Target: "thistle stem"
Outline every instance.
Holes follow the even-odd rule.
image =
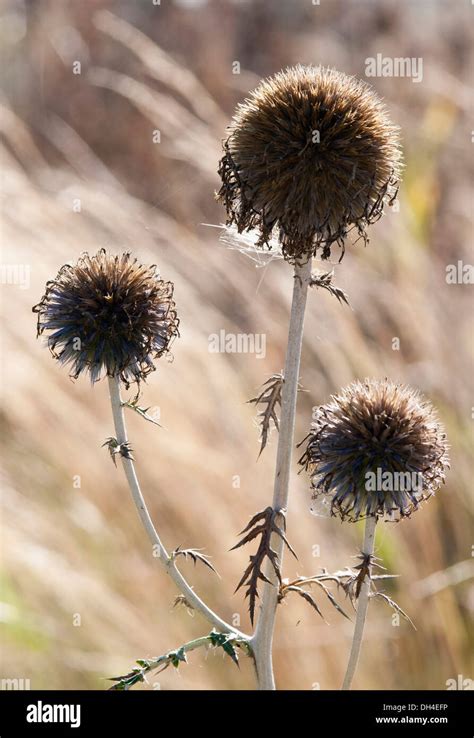
[[[295,266],[293,292],[282,394],[281,413],[272,508],[276,511],[286,512],[288,504],[289,483],[293,444],[296,404],[307,292],[311,277],[312,260],[308,259],[305,264]],[[268,565],[266,575],[271,583],[264,586],[262,604],[255,632],[251,642],[254,653],[259,686],[261,690],[276,690],[273,671],[272,654],[272,645],[279,591],[277,578],[272,567]],[[276,553],[281,571],[284,543],[280,537],[274,534],[271,543],[272,548]],[[279,515],[280,523],[284,522],[283,515]]]
[[[362,584],[358,600],[358,605],[355,625],[350,655],[347,668],[342,687],[342,690],[349,690],[356,670],[360,653],[370,594],[371,584],[371,568],[369,564],[369,570]],[[375,538],[375,534],[377,519],[376,515],[366,518],[364,540],[362,553],[367,556],[372,556],[374,551]]]
[[[221,631],[235,634],[244,640],[249,640],[247,636],[236,629],[222,619],[200,599],[177,568],[174,558],[168,554],[153,523],[142,494],[136,473],[133,460],[121,456],[121,460],[133,499],[143,526],[154,548],[156,557],[191,607],[202,614],[214,627]],[[120,390],[120,380],[116,377],[109,377],[109,387],[112,410],[117,441],[121,444],[128,442],[127,433]]]

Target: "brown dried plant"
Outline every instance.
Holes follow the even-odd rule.
[[[269,507],[265,509],[254,515],[240,534],[244,536],[231,550],[239,548],[260,537],[259,545],[256,553],[250,556],[250,562],[236,588],[235,593],[243,586],[247,587],[245,597],[249,599],[249,610],[251,622],[254,622],[256,602],[259,596],[258,589],[259,582],[271,583],[263,571],[264,560],[269,560],[279,582],[282,582],[278,557],[271,545],[271,539],[274,533],[282,540],[290,552],[297,558],[296,554],[286,537],[284,529],[277,522],[278,515],[283,521],[285,520],[284,511],[276,511]]]
[[[332,69],[297,65],[263,81],[237,109],[229,129],[219,169],[222,182],[217,198],[226,206],[228,225],[235,224],[239,232],[253,230],[259,233],[259,246],[267,248],[273,234],[277,232],[284,257],[292,263],[304,261],[320,252],[323,259],[329,258],[332,244],[338,245],[344,254],[344,241],[352,227],[366,241],[366,227],[381,217],[385,203],[391,204],[396,196],[401,164],[398,129],[391,123],[383,103],[366,83]]]

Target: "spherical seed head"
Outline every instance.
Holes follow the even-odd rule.
[[[217,197],[227,207],[227,225],[235,224],[240,231],[255,229],[259,232],[259,246],[267,246],[274,230],[278,232],[285,258],[292,263],[303,261],[321,251],[321,259],[329,258],[333,243],[344,249],[344,240],[353,226],[366,242],[366,227],[381,216],[386,202],[392,203],[396,195],[401,163],[398,128],[391,124],[384,105],[366,83],[331,69],[296,66],[263,81],[244,103],[238,106],[230,127],[219,169],[222,185]]]
[[[97,381],[102,375],[117,376],[128,386],[133,381],[139,382],[155,369],[154,359],[166,354],[173,339],[178,333],[179,322],[173,299],[173,284],[160,279],[156,266],[143,266],[128,253],[114,257],[103,249],[94,255],[83,254],[74,266],[64,265],[55,278],[47,283],[45,294],[33,310],[38,314],[37,335],[48,332],[48,345],[54,357],[72,368],[71,376],[76,378],[83,372],[89,372],[92,382]]]
[[[384,380],[368,380],[354,383],[332,398],[331,402],[318,408],[300,464],[311,474],[313,500],[326,500],[333,515],[352,521],[369,516],[375,516],[395,521],[408,516],[418,508],[420,502],[430,497],[445,479],[445,472],[449,465],[447,439],[434,408],[413,389]]]

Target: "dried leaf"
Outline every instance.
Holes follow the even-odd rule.
[[[275,373],[267,381],[262,384],[260,394],[248,401],[248,404],[263,405],[264,409],[257,415],[261,429],[260,441],[261,445],[259,453],[257,458],[259,458],[267,444],[272,422],[279,432],[279,419],[277,415],[277,407],[281,407],[282,388],[284,383],[284,377],[282,373]],[[301,386],[298,382],[298,391],[302,390]]]
[[[284,511],[275,511],[270,506],[254,515],[239,535],[247,534],[230,550],[235,550],[260,536],[260,542],[256,554],[249,557],[250,562],[236,588],[235,593],[243,586],[247,587],[245,597],[249,599],[249,611],[252,624],[254,620],[256,601],[259,596],[258,591],[259,582],[271,583],[262,570],[265,559],[269,560],[280,585],[282,581],[277,553],[271,547],[271,539],[273,534],[278,535],[296,558],[296,554],[285,536],[285,524]],[[282,515],[283,525],[279,526],[276,521],[279,514]]]
[[[271,427],[272,421],[278,431],[279,429],[279,420],[276,411],[277,407],[281,405],[281,395],[284,378],[282,373],[272,375],[262,386],[260,394],[248,401],[249,404],[264,405],[264,409],[259,412],[258,417],[261,429],[259,458],[266,446]]]
[[[312,274],[309,286],[326,289],[331,294],[336,297],[339,302],[347,304],[350,308],[350,304],[346,293],[341,289],[332,284],[332,282],[334,275],[334,269],[333,271],[324,273],[320,272]]]
[[[317,585],[321,587],[332,605],[339,613],[349,620],[351,619],[337,602],[334,596],[328,588],[321,581],[317,581]]]
[[[180,607],[186,608],[188,614],[193,618],[195,614],[195,608],[190,604],[185,595],[181,594],[176,596],[173,604],[173,609]]]
[[[379,597],[383,599],[387,604],[409,622],[414,629],[417,630],[416,627],[410,617],[405,612],[394,600],[384,593],[379,591],[376,591],[370,596],[375,597]]]
[[[355,593],[355,600],[359,598],[362,586],[367,577],[371,580],[371,571],[374,566],[381,569],[385,568],[376,562],[378,561],[375,556],[361,552],[359,557],[361,563],[353,568],[358,572],[353,582],[353,586]]]
[[[288,591],[295,591],[313,606],[322,617],[323,617],[315,601],[308,592],[304,591],[304,587],[309,586],[316,585],[321,588],[331,604],[337,611],[345,617],[350,620],[348,616],[337,602],[334,596],[328,588],[323,583],[322,579],[330,580],[336,582],[339,587],[342,583],[338,575],[330,575],[325,571],[323,574],[312,577],[299,577],[295,580],[284,584],[280,590],[279,601],[283,600]]]
[[[363,577],[367,576],[367,567],[369,563],[366,556],[360,555],[361,563],[353,569],[349,567],[332,573],[323,568],[321,573],[310,577],[301,576],[292,581],[286,581],[280,585],[279,602],[282,602],[288,591],[295,591],[303,597],[304,588],[314,585],[320,587],[331,604],[337,611],[347,619],[352,620],[339,604],[334,595],[326,585],[325,582],[333,583],[344,591],[349,598],[355,610],[355,603],[358,597],[357,593],[362,585]],[[371,597],[379,596],[404,617],[413,625],[406,613],[389,597],[385,594],[374,589],[374,581],[396,578],[398,575],[371,573],[370,578],[372,590]],[[370,568],[384,569],[378,562],[379,560],[372,556],[370,562]],[[316,603],[312,596],[311,601],[304,597],[313,608]],[[315,610],[320,611],[316,606]]]
[[[148,414],[151,406],[146,408],[139,406],[138,402],[140,398],[140,392],[138,392],[132,400],[124,401],[121,403],[122,407],[128,408],[132,410],[147,421],[152,423],[158,426],[158,427],[162,427],[154,417]]]
[[[135,667],[131,672],[125,675],[117,677],[109,678],[109,681],[114,681],[118,683],[109,688],[109,691],[128,691],[131,687],[140,682],[145,681],[144,673],[142,668],[138,669]]]
[[[309,593],[304,590],[300,587],[296,586],[286,586],[285,589],[285,594],[291,591],[295,592],[299,595],[312,606],[323,620],[325,620],[320,609],[315,601]]]
[[[179,546],[172,552],[171,557],[176,558],[179,556],[184,556],[186,560],[189,557],[193,562],[195,566],[198,560],[219,576],[216,570],[210,562],[209,557],[201,553],[202,549],[181,549]]]

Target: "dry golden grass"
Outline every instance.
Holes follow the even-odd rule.
[[[219,244],[216,231],[201,225],[224,217],[212,201],[222,136],[235,100],[262,74],[296,61],[310,61],[317,45],[325,63],[359,74],[368,51],[363,31],[341,43],[349,28],[331,8],[323,8],[316,24],[295,10],[294,27],[288,30],[280,3],[258,4],[265,25],[258,41],[266,55],[263,71],[250,37],[248,51],[243,47],[248,9],[222,3],[201,10],[164,9],[160,25],[134,11],[132,20],[161,47],[149,43],[126,22],[123,3],[83,3],[87,10],[43,3],[43,15],[31,19],[27,37],[7,49],[11,72],[4,85],[2,120],[2,263],[31,265],[31,288],[2,285],[2,396],[3,454],[1,599],[4,603],[1,676],[30,678],[33,688],[104,688],[103,677],[125,672],[136,658],[158,654],[208,630],[202,619],[172,608],[175,591],[152,558],[121,473],[100,446],[113,430],[105,383],[71,382],[36,338],[32,307],[59,266],[84,251],[131,249],[143,261],[157,262],[164,278],[173,280],[182,329],[170,364],[163,360],[145,388],[144,403],[161,407],[162,430],[130,416],[130,434],[146,498],[167,546],[204,546],[221,575],[182,564],[195,586],[226,619],[239,615],[243,629],[249,628],[245,603],[233,591],[249,554],[246,550],[228,551],[251,514],[269,504],[276,446],[274,435],[257,465],[258,431],[249,399],[264,380],[283,366],[291,283],[289,266],[277,261],[258,271],[248,258]],[[474,601],[472,554],[472,305],[467,286],[446,284],[445,264],[468,261],[470,124],[466,115],[468,55],[463,10],[452,21],[439,7],[427,21],[439,46],[423,46],[426,82],[417,86],[408,80],[374,80],[402,128],[407,165],[399,209],[372,228],[368,249],[351,247],[336,272],[337,283],[350,294],[352,312],[321,290],[309,295],[301,378],[308,391],[300,396],[296,438],[306,435],[312,407],[355,378],[385,376],[418,386],[438,407],[452,445],[452,468],[446,487],[408,522],[380,527],[376,548],[388,569],[402,576],[387,590],[411,616],[418,629],[391,626],[392,612],[377,602],[372,608],[356,685],[365,689],[444,688],[447,678],[471,675]],[[275,641],[275,665],[280,688],[340,687],[353,627],[322,602],[328,626],[301,601],[290,599],[281,609]],[[300,561],[285,560],[285,575],[315,573],[322,565],[334,570],[352,563],[360,542],[360,527],[311,517],[306,479],[293,476],[287,532]],[[192,665],[161,676],[161,688],[251,688],[254,683],[249,663],[239,671],[218,657],[192,654]],[[403,16],[398,4],[386,2],[384,15],[368,16],[365,6],[351,9],[345,21],[372,23],[373,50],[392,28],[392,53],[403,57],[418,39],[416,3]],[[208,353],[208,335],[220,331],[267,334],[267,356]],[[68,23],[91,55],[79,79],[71,76],[70,62],[76,52],[63,43],[60,57],[50,41]],[[457,57],[441,39],[440,29],[458,34]],[[241,47],[242,75],[234,78],[228,70]],[[228,30],[227,45],[215,31],[220,20]],[[116,11],[93,17],[92,4]],[[196,57],[215,40],[214,56]],[[162,130],[161,145],[151,143],[154,128]],[[81,199],[81,213],[73,212],[73,199]],[[400,351],[392,350],[392,338],[400,337]],[[291,37],[291,50],[281,47]]]

